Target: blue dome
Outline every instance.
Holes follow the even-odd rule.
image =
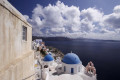
[[[43,61],[53,61],[53,57],[49,54],[48,54],[44,57]]]
[[[81,63],[81,62],[79,58],[76,54],[72,53],[67,53],[63,58],[62,62],[68,64],[77,64]]]

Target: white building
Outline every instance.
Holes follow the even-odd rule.
[[[44,57],[43,62],[43,66],[46,65],[48,65],[48,67],[52,66],[54,62],[54,59],[51,54],[48,54]]]
[[[43,39],[36,39],[35,42],[41,44],[42,40]]]
[[[34,70],[34,52],[31,48],[32,38],[32,27],[27,21],[21,13],[6,0],[0,0],[0,80],[22,80],[27,78],[27,80],[35,80],[33,74],[35,73]],[[30,76],[32,77],[29,77]]]
[[[63,57],[62,62],[62,71],[65,73],[71,74],[75,74],[81,71],[82,65],[82,63],[77,55],[73,53],[68,53]]]

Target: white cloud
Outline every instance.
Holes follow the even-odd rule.
[[[75,38],[80,37],[90,38],[99,39],[109,39],[120,40],[120,36],[118,35],[120,32],[120,5],[114,7],[116,8],[113,9],[113,13],[106,15],[101,11],[95,8],[91,8],[85,9],[80,11],[79,7],[74,6],[70,6],[66,5],[62,2],[60,1],[56,1],[58,2],[54,5],[49,4],[48,6],[44,7],[38,4],[37,5],[33,10],[32,18],[30,20],[29,16],[25,15],[24,15],[27,20],[32,24],[33,28],[33,35],[46,36],[63,36]]]
[[[118,6],[115,6],[113,11],[115,12],[113,13],[120,13],[120,5],[116,5]]]
[[[60,32],[63,33],[69,32],[70,33],[75,31],[79,31],[80,23],[80,12],[79,7],[77,7],[73,6],[69,7],[63,3],[59,1],[55,4],[57,5],[52,5],[50,4],[47,6],[43,8],[41,5],[37,4],[37,5],[32,12],[33,12],[32,19],[29,20],[29,21],[33,26],[33,32],[35,32],[34,35],[44,35],[39,33],[41,32],[38,32],[40,31],[46,35],[50,36],[48,35],[53,34],[60,34]],[[29,17],[28,18],[25,14],[26,19],[30,18]],[[37,29],[38,31],[36,31]]]
[[[95,26],[92,22],[87,19],[89,18],[86,18],[81,20],[81,26],[80,24],[81,28],[81,32],[85,32],[83,31],[88,32],[89,32],[93,30]]]
[[[51,28],[52,33],[53,32],[57,32],[55,33],[60,32],[65,32],[65,28]]]
[[[28,15],[24,15],[25,19],[28,20],[29,18],[29,16]]]
[[[120,13],[111,13],[113,14],[105,15],[103,19],[103,24],[106,26],[108,26],[112,28],[120,28]]]
[[[94,22],[98,22],[102,19],[103,13],[101,11],[94,8],[87,8],[89,9],[85,9],[81,11],[81,16],[84,18],[86,18],[90,21]]]
[[[100,31],[100,33],[109,33],[110,31],[104,28],[103,27]]]
[[[113,12],[113,13],[106,15],[104,15],[103,19],[102,24],[104,24],[104,26],[108,26],[109,28],[113,28],[117,29],[120,28],[120,5],[116,6],[115,5]]]
[[[119,36],[120,34],[120,29],[116,29],[115,31]]]

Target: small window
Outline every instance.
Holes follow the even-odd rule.
[[[23,26],[22,29],[23,30],[22,37],[23,40],[27,41],[27,27]]]

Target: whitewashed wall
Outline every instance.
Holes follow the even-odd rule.
[[[74,73],[72,74],[75,74],[81,71],[82,64],[66,64],[62,62],[62,71],[65,73],[70,74],[71,74],[71,68],[74,68]],[[66,71],[64,72],[64,65],[66,67]],[[80,69],[80,70],[79,71],[79,69]]]
[[[42,66],[43,69],[45,65],[48,65],[48,67],[53,66],[54,61],[43,61]]]
[[[21,80],[26,77],[34,73],[34,65],[33,67],[34,59],[34,55],[32,50],[31,49],[32,33],[32,29],[31,25],[29,25],[22,15],[6,0],[0,0],[0,80]],[[22,27],[23,25],[27,27],[27,41],[22,41]],[[27,80],[32,80],[35,78],[31,77],[33,78],[31,78]]]

